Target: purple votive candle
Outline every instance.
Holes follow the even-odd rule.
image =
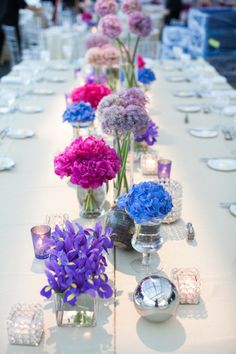
[[[158,177],[159,179],[164,178],[170,178],[171,168],[172,161],[170,160],[165,159],[162,159],[158,160],[158,166],[157,171]]]
[[[31,228],[31,232],[33,244],[34,249],[35,257],[39,259],[44,259],[48,258],[48,253],[49,245],[48,238],[49,240],[51,234],[51,230],[50,226],[46,225],[38,225],[40,226],[35,226]]]

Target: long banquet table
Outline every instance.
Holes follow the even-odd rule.
[[[172,177],[183,185],[183,207],[182,220],[175,224],[163,227],[164,245],[158,252],[163,273],[169,276],[173,267],[195,267],[199,269],[201,278],[201,301],[199,305],[182,305],[178,308],[176,318],[160,324],[150,323],[141,318],[136,311],[132,302],[132,294],[142,275],[135,273],[130,264],[137,257],[137,253],[116,249],[109,255],[109,276],[116,290],[113,299],[100,303],[97,326],[93,328],[58,328],[56,324],[52,301],[45,301],[39,294],[40,290],[46,283],[46,278],[43,272],[43,262],[34,259],[30,230],[31,226],[43,223],[47,214],[68,213],[71,220],[77,219],[79,214],[75,188],[71,187],[66,180],[61,180],[53,173],[53,157],[70,143],[72,136],[71,128],[60,120],[65,107],[64,94],[78,84],[73,77],[72,69],[67,72],[65,83],[37,84],[55,89],[56,94],[52,96],[27,96],[30,103],[37,102],[44,107],[44,112],[36,114],[16,114],[11,124],[12,127],[35,129],[36,135],[33,139],[13,140],[5,138],[0,147],[1,153],[14,159],[16,165],[12,170],[0,172],[0,222],[1,244],[0,295],[1,308],[0,319],[0,354],[34,353],[49,354],[102,353],[127,354],[132,352],[138,354],[167,353],[190,354],[236,354],[236,348],[236,219],[227,210],[219,207],[219,202],[236,200],[236,172],[221,172],[210,170],[199,158],[207,156],[229,156],[236,147],[235,141],[225,141],[221,135],[213,139],[198,139],[190,136],[186,129],[190,127],[203,125],[207,119],[217,120],[214,115],[201,113],[192,114],[188,125],[184,124],[184,114],[177,112],[174,106],[178,103],[203,103],[203,99],[193,98],[181,99],[173,96],[172,91],[178,88],[193,88],[197,83],[168,83],[165,78],[169,73],[162,71],[160,63],[155,63],[158,80],[151,86],[149,111],[152,118],[159,126],[159,137],[157,147],[158,155],[173,160]],[[6,327],[6,319],[12,305],[16,303],[36,303],[43,304],[45,321],[45,332],[39,348],[8,345]],[[193,223],[197,240],[189,244],[185,239],[184,224],[189,221]],[[149,177],[143,177],[138,170],[135,175],[135,183]]]

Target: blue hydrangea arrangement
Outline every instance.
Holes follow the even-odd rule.
[[[67,107],[63,115],[63,122],[67,121],[72,124],[77,122],[86,123],[94,121],[95,117],[95,111],[92,107],[90,103],[81,101],[82,102],[76,103],[78,102],[74,102]]]
[[[147,85],[156,80],[155,73],[150,69],[143,67],[138,70],[138,81],[145,85]]]
[[[84,228],[76,222],[75,226],[67,220],[65,229],[60,229],[58,225],[48,242],[49,250],[49,260],[45,262],[46,270],[45,272],[48,280],[48,285],[44,286],[41,291],[41,295],[50,298],[53,291],[60,294],[65,302],[75,306],[79,294],[86,293],[94,298],[97,293],[100,298],[107,298],[111,297],[113,292],[108,282],[108,277],[106,273],[107,262],[104,253],[114,246],[111,239],[112,229],[108,227],[103,232],[101,223],[97,223],[94,229],[90,228]]]
[[[170,194],[159,183],[153,182],[141,182],[141,183],[133,185],[130,189],[128,193],[123,195],[118,198],[117,203],[118,207],[125,210],[134,221],[138,224],[152,220],[154,218],[158,218],[163,219],[171,210],[173,206],[172,202],[172,198]]]

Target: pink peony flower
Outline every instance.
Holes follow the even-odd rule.
[[[145,63],[146,64],[142,56],[140,54],[137,58],[137,64],[139,69],[145,67]]]
[[[103,139],[97,139],[92,136],[90,136],[84,140],[80,137],[73,141],[70,146],[66,148],[64,152],[55,157],[54,164],[55,173],[62,178],[65,176],[70,177],[71,183],[78,185],[86,189],[90,188],[95,189],[99,187],[103,184],[114,178],[119,171],[121,166],[120,159],[114,149],[107,145]]]
[[[105,15],[99,22],[99,28],[103,34],[112,39],[118,38],[121,32],[122,32],[122,27],[119,18],[115,15]]]
[[[146,37],[151,33],[152,29],[152,22],[150,17],[141,12],[137,11],[130,14],[128,22],[129,29],[131,32],[131,33],[135,34],[140,37]]]
[[[97,0],[95,4],[95,10],[99,16],[100,15],[102,17],[111,14],[115,14],[117,10],[117,4],[115,0]]]
[[[71,93],[69,97],[71,98],[73,102],[81,102],[81,101],[85,102],[89,102],[94,109],[96,109],[101,99],[105,96],[111,94],[111,90],[106,87],[105,85],[92,83],[93,84],[86,84],[83,86],[74,89]]]
[[[142,7],[141,4],[139,0],[124,0],[122,3],[121,8],[122,12],[129,15],[133,12],[136,11],[141,11]]]

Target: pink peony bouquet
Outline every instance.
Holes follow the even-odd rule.
[[[96,109],[99,103],[104,96],[111,94],[111,90],[104,85],[100,84],[90,83],[92,84],[86,84],[83,86],[74,89],[71,93],[69,97],[71,98],[72,102],[78,102],[78,103],[82,101],[85,102],[89,102],[94,109]]]
[[[121,166],[120,159],[115,150],[106,144],[103,139],[97,139],[92,136],[90,136],[84,140],[81,136],[75,140],[66,148],[64,152],[55,157],[54,164],[55,173],[61,177],[70,177],[70,182],[85,189],[95,189],[101,186],[105,183],[114,178],[119,171]]]

